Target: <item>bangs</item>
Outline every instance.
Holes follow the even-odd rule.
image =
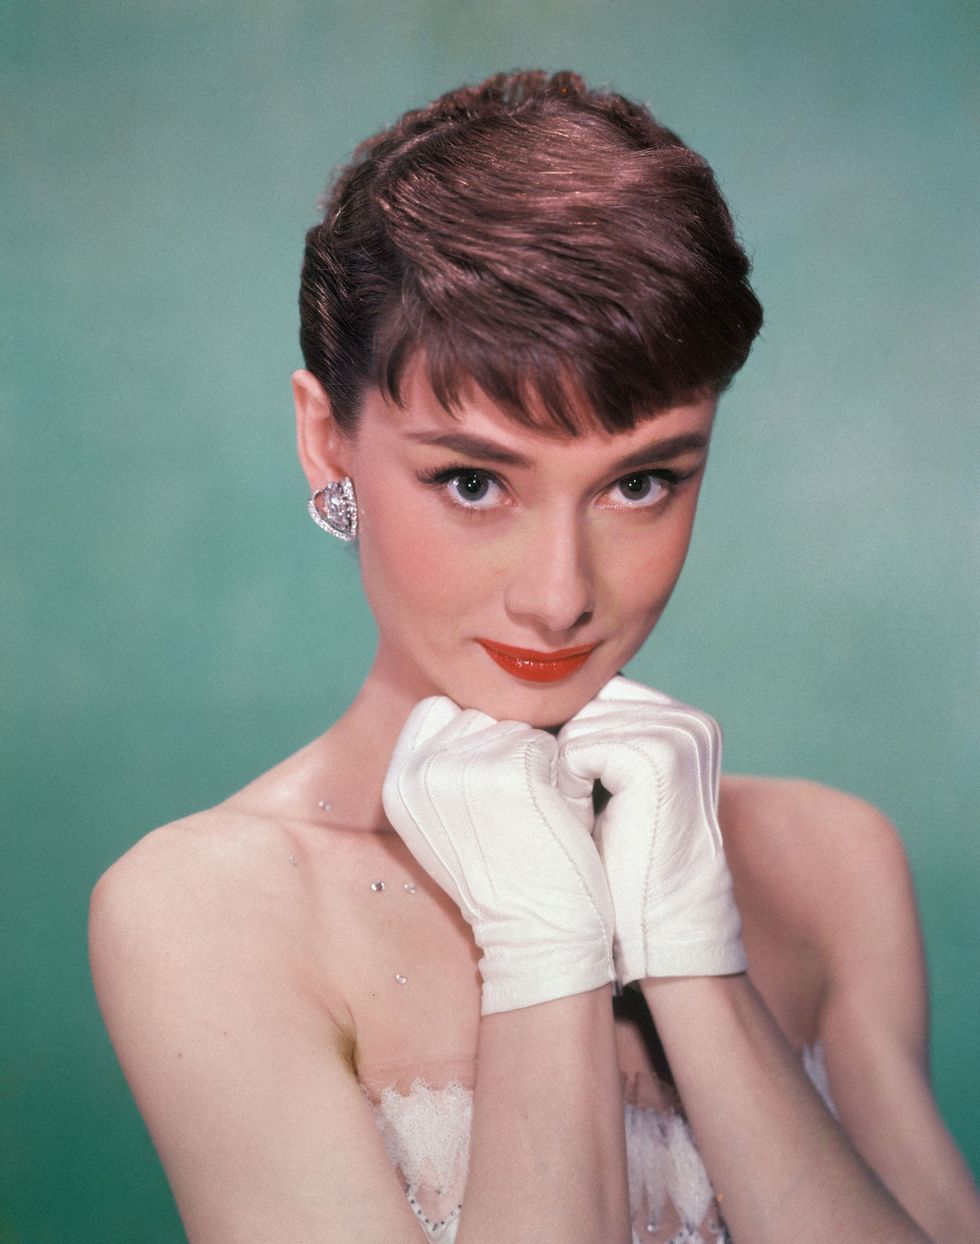
[[[574,436],[596,432],[613,433],[633,429],[638,423],[661,411],[720,390],[706,383],[669,388],[655,382],[655,370],[633,362],[634,376],[627,369],[600,368],[587,358],[576,367],[572,361],[544,349],[502,351],[471,340],[456,341],[442,328],[419,341],[400,334],[377,360],[376,383],[386,398],[403,407],[402,384],[408,365],[418,357],[434,395],[448,414],[457,415],[474,384],[517,424],[545,435]]]
[[[523,358],[515,353],[488,352],[468,341],[461,348],[453,348],[442,331],[428,343],[398,342],[382,364],[377,383],[385,397],[402,407],[402,383],[410,362],[418,357],[435,397],[448,414],[458,414],[473,386],[480,389],[517,424],[543,434],[572,437],[593,432],[624,432],[660,409],[682,404],[685,395],[644,399],[611,392],[606,382],[591,387],[568,362],[527,350]]]

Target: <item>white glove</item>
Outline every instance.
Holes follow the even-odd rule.
[[[581,799],[597,779],[612,797],[595,821],[595,836],[613,898],[616,924],[614,948],[618,980],[624,984],[649,977],[692,975],[726,975],[746,970],[746,960],[740,937],[740,924],[716,814],[721,754],[721,730],[710,716],[630,680],[616,676],[558,733],[560,764],[577,788],[568,787],[570,796]]]
[[[614,979],[612,954],[613,908],[602,865],[589,831],[592,820],[591,783],[586,793],[580,782],[569,799],[558,788],[557,742],[552,735],[518,722],[498,722],[477,710],[462,710],[444,696],[421,701],[411,713],[396,744],[383,788],[383,802],[389,819],[421,865],[459,906],[482,950],[482,1014],[515,1009],[596,988]]]

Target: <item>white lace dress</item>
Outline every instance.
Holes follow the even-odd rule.
[[[454,1244],[467,1174],[473,1099],[472,1091],[455,1080],[436,1089],[417,1078],[406,1093],[385,1087],[375,1099],[365,1090],[390,1159],[403,1179],[408,1200],[432,1244]],[[634,1244],[706,1244],[730,1239],[688,1125],[678,1110],[626,1102],[625,1111],[629,1188]],[[804,1048],[803,1065],[832,1110],[820,1046]]]

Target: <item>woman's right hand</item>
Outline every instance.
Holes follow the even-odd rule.
[[[382,791],[388,818],[421,865],[458,904],[482,950],[483,1014],[516,1009],[597,988],[615,978],[612,956],[613,907],[600,858],[589,832],[592,820],[591,783],[566,782],[557,763],[557,741],[550,734],[515,721],[498,722],[477,710],[463,710],[443,696],[421,701],[410,714],[394,750]]]

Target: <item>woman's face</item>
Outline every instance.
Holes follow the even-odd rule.
[[[364,586],[379,629],[379,647],[374,672],[415,699],[443,693],[463,707],[476,707],[499,719],[518,719],[540,727],[570,718],[637,652],[667,604],[688,548],[715,407],[714,398],[668,409],[627,432],[546,436],[516,424],[480,390],[472,386],[460,409],[449,415],[434,396],[421,367],[412,366],[405,377],[402,409],[372,390],[365,402],[355,439],[347,446],[345,468],[354,481],[359,509],[359,549]]]

